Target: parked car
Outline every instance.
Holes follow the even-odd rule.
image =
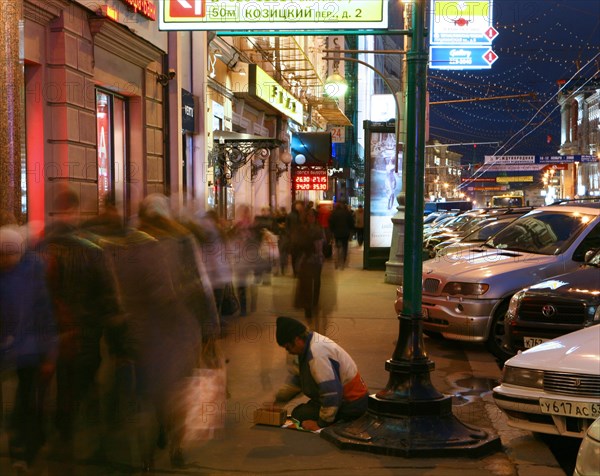
[[[434,246],[451,237],[463,236],[469,233],[470,229],[478,223],[486,218],[487,214],[484,209],[476,209],[456,216],[454,219],[435,229],[428,233],[424,233],[424,238],[423,247],[429,256],[433,257],[432,251]]]
[[[600,473],[600,416],[588,429],[583,439],[578,452],[575,468],[573,476],[598,476]]]
[[[595,419],[600,416],[600,329],[596,327],[588,327],[546,342],[520,353],[505,362],[501,384],[493,388],[493,398],[498,407],[506,413],[509,425],[518,428],[535,432],[582,438]]]
[[[495,234],[504,228],[518,217],[518,216],[510,216],[506,218],[500,217],[486,219],[483,223],[481,227],[476,229],[469,234],[463,237],[458,237],[446,241],[439,244],[434,247],[435,257],[442,257],[448,254],[457,253],[463,253],[463,257],[467,255],[471,250],[479,247]]]
[[[477,220],[473,220],[466,226],[453,236],[448,234],[447,238],[440,236],[435,245],[430,250],[430,257],[440,256],[448,253],[442,253],[441,250],[455,243],[472,242],[476,242],[476,246],[459,245],[454,249],[470,248],[474,248],[480,245],[515,219],[532,210],[532,207],[524,207],[526,208],[490,209]],[[454,252],[453,248],[448,252]]]
[[[515,353],[584,327],[600,323],[600,249],[588,252],[584,266],[574,271],[531,286],[515,293],[511,299],[505,319],[505,346],[508,352]]]
[[[591,249],[600,247],[600,203],[579,202],[537,208],[515,220],[491,238],[480,248],[473,250],[467,257],[451,254],[441,259],[433,259],[423,263],[422,297],[423,329],[428,333],[437,333],[448,339],[484,342],[492,353],[503,361],[512,355],[503,348],[504,319],[512,295],[523,288],[576,269],[583,263],[586,252]],[[397,310],[402,310],[402,289],[398,289]]]

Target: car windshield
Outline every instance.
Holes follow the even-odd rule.
[[[487,240],[496,233],[501,230],[509,224],[513,220],[497,220],[486,224],[480,228],[473,231],[468,235],[464,237],[463,241],[468,242],[483,242]]]
[[[520,251],[548,255],[554,255],[562,253],[567,247],[586,226],[593,219],[592,215],[551,211],[544,212],[535,211],[514,221],[487,241],[485,246],[503,250]]]

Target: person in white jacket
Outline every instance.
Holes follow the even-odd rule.
[[[354,361],[344,349],[327,337],[309,330],[300,321],[287,317],[277,317],[276,338],[278,345],[286,349],[288,353],[297,357],[287,382],[276,394],[274,406],[280,407],[301,393],[309,397],[309,401],[295,407],[290,415],[302,424],[303,429],[314,431],[340,420],[349,421],[361,416],[367,411],[368,390]]]

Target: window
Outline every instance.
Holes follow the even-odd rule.
[[[97,143],[97,160],[98,194],[99,212],[103,211],[107,203],[113,203],[124,216],[127,190],[125,185],[127,176],[126,151],[126,102],[124,98],[101,90],[96,90]]]

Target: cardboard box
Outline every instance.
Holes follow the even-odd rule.
[[[265,409],[261,408],[254,411],[254,423],[257,424],[275,426],[281,426],[285,423],[287,415],[287,411],[284,409]]]

